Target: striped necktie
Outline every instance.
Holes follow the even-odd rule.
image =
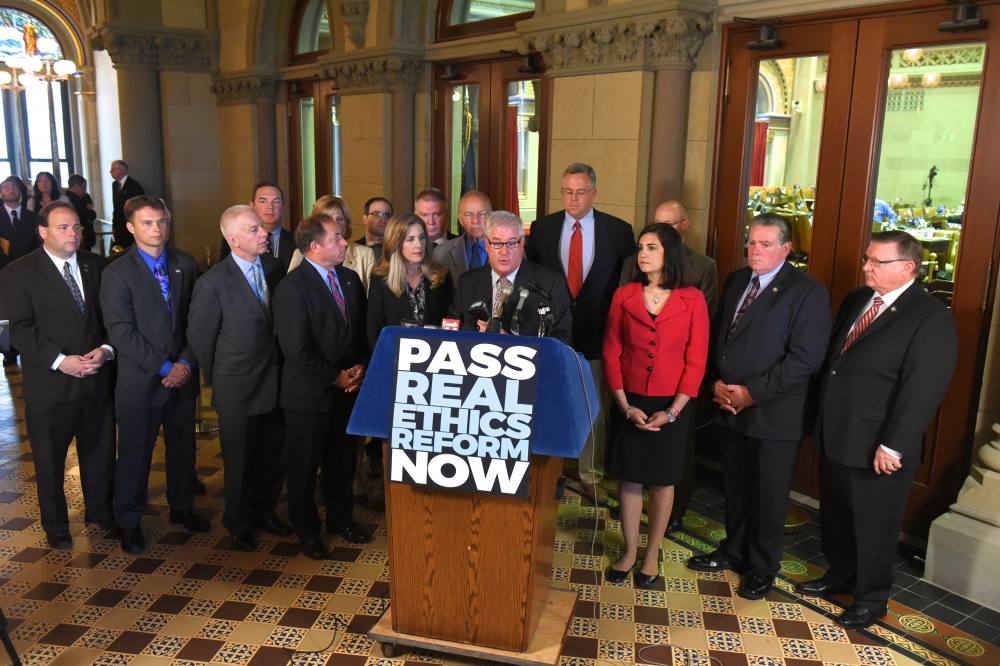
[[[335,275],[333,271],[329,269],[327,276],[332,295],[346,323],[348,317],[346,307],[346,303],[337,283]]]
[[[269,291],[261,269],[260,265],[255,263],[252,266],[257,295],[259,301],[266,310],[269,309]]]
[[[755,275],[751,281],[751,288],[735,316],[727,335],[727,341],[731,338],[735,331],[745,312],[754,300],[760,286],[759,278]]]
[[[840,352],[842,354],[846,351],[861,334],[874,320],[878,314],[883,301],[879,296],[875,296],[871,306],[862,316],[858,321],[848,336]]]
[[[82,293],[78,284],[71,270],[70,264],[67,260],[64,264],[63,273],[63,278],[70,290],[73,298],[82,314],[85,314],[85,305]]]

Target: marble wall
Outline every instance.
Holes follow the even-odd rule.
[[[353,231],[356,238],[364,234],[362,220],[364,202],[375,196],[387,196],[391,189],[391,171],[389,158],[391,154],[391,93],[373,93],[342,96],[339,112],[341,125],[344,198],[351,210],[355,222]],[[410,210],[413,202],[392,202],[400,210]]]

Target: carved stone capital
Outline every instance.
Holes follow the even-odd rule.
[[[250,104],[267,101],[274,101],[277,97],[281,83],[277,76],[257,75],[256,74],[234,78],[216,78],[211,87],[211,91],[216,94],[218,105]]]
[[[369,12],[369,0],[342,0],[339,4],[339,10],[344,23],[347,27],[350,40],[359,49],[365,47],[367,17]]]
[[[218,33],[213,31],[140,31],[105,24],[90,33],[91,46],[96,50],[107,50],[115,67],[144,67],[168,70],[211,72],[218,71],[220,42]]]
[[[536,51],[541,54],[547,64],[547,75],[551,77],[575,75],[588,73],[642,69],[651,70],[672,68],[693,70],[697,56],[705,39],[712,29],[712,24],[708,16],[691,17],[670,17],[657,20],[628,20],[615,23],[591,25],[556,33],[528,34],[523,36],[519,51],[525,53]]]
[[[384,57],[332,64],[327,66],[325,70],[326,75],[336,81],[337,86],[342,93],[359,93],[363,92],[415,90],[424,63],[421,58],[391,55]]]

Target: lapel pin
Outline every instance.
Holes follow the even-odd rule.
[[[895,306],[891,306],[890,309],[891,312],[895,312],[896,311],[896,307]]]
[[[773,292],[777,292],[778,290],[778,288],[777,287],[773,287]]]

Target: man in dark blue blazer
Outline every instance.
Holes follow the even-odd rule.
[[[747,267],[734,271],[726,281],[718,313],[713,324],[706,383],[720,409],[713,420],[722,427],[722,462],[726,501],[726,538],[715,552],[691,557],[687,566],[700,571],[739,570],[745,575],[739,594],[747,599],[760,599],[770,591],[782,558],[785,517],[799,445],[807,430],[807,405],[813,378],[823,361],[830,329],[830,308],[827,292],[820,283],[785,260],[791,249],[792,229],[787,220],[775,214],[763,214],[750,221]]]
[[[854,603],[835,620],[844,627],[867,628],[887,613],[887,602],[894,579],[893,561],[914,473],[922,461],[924,434],[948,388],[957,357],[957,335],[953,316],[944,305],[928,294],[917,281],[923,255],[921,243],[904,231],[873,233],[864,264],[866,285],[848,294],[839,310],[823,369],[814,439],[821,447],[820,470],[821,530],[823,554],[831,565],[822,578],[798,584],[799,590],[808,595],[851,594]]]
[[[593,169],[585,164],[576,163],[567,167],[562,175],[561,190],[564,209],[532,222],[526,250],[527,259],[563,276],[572,299],[571,304],[573,348],[587,359],[601,396],[598,414],[592,432],[578,460],[580,478],[591,498],[598,503],[606,502],[606,494],[598,485],[603,475],[605,420],[607,396],[604,386],[601,362],[604,334],[613,295],[617,288],[624,261],[637,250],[633,228],[625,221],[594,209],[593,204],[597,194],[597,178]]]
[[[3,202],[0,212],[0,246],[0,262],[0,270],[17,259],[29,253],[42,244],[36,230],[38,223],[37,215],[22,205],[26,192],[25,186],[17,176],[9,176],[0,185],[0,198]],[[16,365],[18,353],[12,345],[4,354],[4,365]]]
[[[192,255],[167,247],[170,229],[169,213],[161,199],[140,195],[125,203],[126,226],[136,243],[105,270],[101,293],[102,312],[111,344],[117,349],[116,417],[118,425],[118,454],[116,480],[115,516],[122,531],[122,551],[135,555],[146,549],[140,522],[146,506],[150,467],[158,433],[162,424],[166,449],[167,498],[170,506],[169,519],[194,532],[208,532],[212,525],[194,510],[196,451],[195,428],[195,403],[200,391],[195,359],[186,340],[187,315],[198,268]]]

